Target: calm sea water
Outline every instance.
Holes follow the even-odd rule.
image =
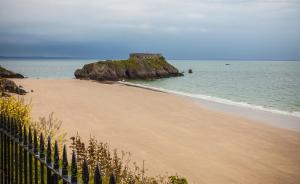
[[[181,71],[185,71],[185,76],[181,77],[155,80],[151,81],[129,81],[151,87],[173,91],[190,96],[214,100],[225,103],[229,103],[252,106],[252,107],[273,110],[278,110],[299,115],[300,109],[300,61],[208,61],[186,60],[171,60],[170,62]],[[76,68],[80,68],[86,63],[94,62],[94,60],[58,59],[30,59],[0,59],[0,65],[5,67],[31,78],[74,78],[73,74]],[[193,74],[188,74],[187,70],[191,68],[193,70]]]

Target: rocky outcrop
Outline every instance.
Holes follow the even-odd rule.
[[[160,57],[148,57],[150,58],[142,57],[131,57],[127,60],[119,60],[101,61],[84,65],[82,69],[76,70],[74,74],[76,78],[81,79],[88,79],[102,81],[116,81],[126,79],[153,79],[170,77],[183,76],[183,74],[179,72],[176,68],[167,62],[161,55]]]
[[[24,76],[18,73],[13,72],[6,69],[0,66],[0,78],[24,78]]]
[[[26,91],[15,84],[15,82],[11,80],[5,79],[0,79],[0,90],[3,94],[4,92],[15,93],[21,95],[25,95],[26,93]]]

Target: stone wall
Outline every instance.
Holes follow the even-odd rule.
[[[129,56],[129,58],[137,58],[141,59],[154,58],[162,57],[162,55],[157,53],[153,54],[154,53],[131,53]]]

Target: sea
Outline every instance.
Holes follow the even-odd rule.
[[[220,60],[167,60],[180,71],[185,73],[183,77],[178,77],[154,80],[132,80],[128,82],[143,86],[186,96],[213,101],[221,103],[247,107],[281,114],[285,114],[300,117],[300,61],[268,61]],[[85,64],[98,61],[94,59],[44,59],[8,58],[0,59],[0,65],[6,68],[24,75],[29,78],[44,79],[69,79],[74,78],[74,71]],[[188,73],[188,69],[192,69],[193,73]]]

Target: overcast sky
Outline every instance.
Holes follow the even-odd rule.
[[[292,59],[300,59],[300,0],[0,0],[0,55],[19,56],[62,56],[108,58],[126,58],[129,52],[159,52],[171,59],[277,59],[281,60]]]

